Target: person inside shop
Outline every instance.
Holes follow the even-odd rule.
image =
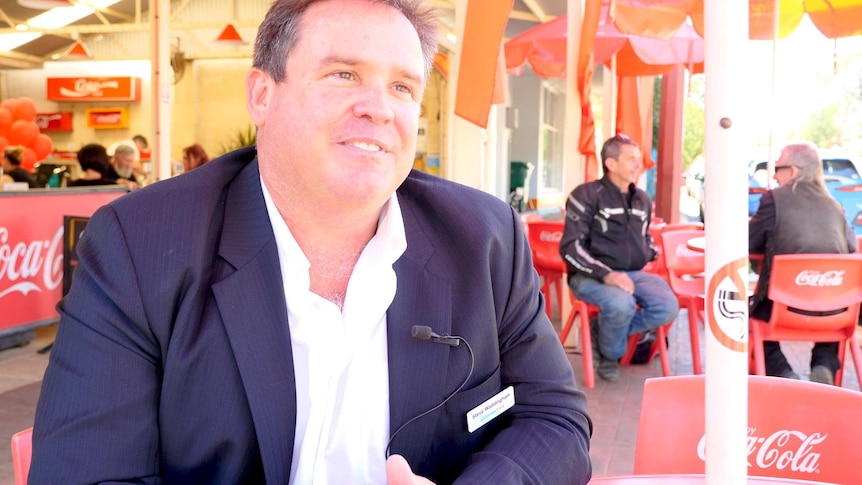
[[[117,183],[116,178],[110,178],[110,158],[107,153],[106,148],[102,145],[93,143],[83,146],[77,153],[77,159],[81,169],[81,174],[79,178],[68,183],[68,186],[87,186],[112,185]]]
[[[143,135],[138,134],[134,135],[132,139],[139,153],[149,152],[149,148],[148,141]]]
[[[845,254],[857,251],[857,239],[845,216],[842,206],[829,194],[824,181],[822,162],[814,144],[804,142],[785,145],[775,165],[774,178],[779,188],[763,193],[758,210],[749,221],[749,253],[764,254],[764,262],[760,272],[755,293],[750,299],[750,316],[766,321],[770,319],[773,302],[767,298],[769,277],[774,256],[779,254],[832,253]],[[832,385],[840,363],[838,356],[839,342],[816,342],[812,348],[809,379],[814,382]],[[782,352],[778,341],[764,341],[765,374],[793,379],[799,379]]]
[[[28,188],[41,188],[41,186],[31,174],[21,167],[24,157],[24,147],[19,145],[6,147],[3,153],[2,169],[3,168],[2,177],[0,177],[0,187],[9,182],[20,182],[27,183]]]
[[[132,146],[125,144],[120,144],[115,147],[110,164],[107,178],[116,180],[116,183],[128,186],[132,190],[139,188],[139,184],[134,172],[134,168],[137,152]]]
[[[599,180],[581,184],[572,191],[567,200],[564,229],[560,244],[560,253],[567,265],[569,284],[576,297],[599,308],[599,314],[592,332],[598,351],[594,357],[599,377],[610,382],[619,380],[619,360],[625,353],[629,335],[646,332],[673,321],[679,312],[678,300],[665,280],[658,275],[643,271],[644,266],[655,258],[656,250],[648,229],[652,216],[652,203],[647,193],[635,185],[643,167],[641,151],[637,143],[624,135],[619,134],[604,141],[601,152],[604,176]]]
[[[188,172],[208,162],[209,158],[206,152],[201,145],[196,143],[183,149],[183,164],[184,172]]]
[[[258,30],[251,67],[246,78],[246,105],[257,130],[257,146],[239,149],[179,177],[170,178],[102,207],[91,218],[78,247],[79,262],[69,294],[58,306],[61,319],[36,412],[30,480],[34,483],[87,483],[121,481],[147,483],[428,483],[587,484],[591,475],[589,441],[592,429],[583,394],[576,388],[572,369],[548,317],[517,212],[497,197],[411,169],[416,148],[420,106],[436,50],[437,29],[432,7],[419,0],[275,0]]]

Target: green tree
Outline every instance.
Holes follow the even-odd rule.
[[[840,111],[840,103],[835,103],[821,109],[820,111],[814,113],[807,124],[801,128],[798,138],[801,140],[809,141],[822,148],[826,148],[831,146],[841,138]]]
[[[683,129],[684,133],[683,142],[683,171],[687,170],[695,159],[700,156],[703,152],[705,129],[704,106],[705,84],[703,75],[695,75],[690,78],[689,87],[689,91],[684,103],[684,116],[683,120],[684,124]]]

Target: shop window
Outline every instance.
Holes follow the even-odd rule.
[[[565,102],[564,95],[559,88],[547,80],[542,83],[541,97],[539,161],[538,165],[539,175],[538,183],[539,192],[561,192],[563,181],[563,156],[564,116]]]

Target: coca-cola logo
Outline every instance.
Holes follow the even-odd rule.
[[[795,283],[799,286],[826,287],[830,287],[841,286],[843,283],[844,270],[832,270],[821,272],[817,270],[803,270],[796,276]]]
[[[49,128],[52,121],[60,120],[62,118],[62,114],[57,113],[49,115],[44,115],[40,114],[35,117],[34,121],[39,128],[43,130]]]
[[[122,115],[119,113],[111,113],[107,114],[94,115],[94,122],[101,125],[106,124],[119,124],[122,120]]]
[[[59,92],[65,96],[70,97],[99,96],[103,96],[102,89],[107,88],[111,88],[115,89],[119,88],[119,83],[117,80],[103,81],[91,80],[84,78],[80,78],[75,81],[72,89],[68,89],[64,87],[60,87]]]
[[[558,231],[542,231],[539,235],[539,240],[546,242],[559,242],[562,237],[562,232]]]
[[[819,472],[819,465],[820,453],[815,452],[814,448],[824,442],[829,434],[814,433],[808,434],[795,430],[778,430],[767,436],[758,436],[755,428],[749,428],[748,432],[747,445],[748,466],[763,469],[773,468],[777,470],[783,470],[788,468],[792,471],[812,474]],[[699,440],[697,452],[700,459],[705,460],[706,435]]]
[[[64,232],[61,225],[51,240],[15,241],[10,241],[10,233],[6,227],[0,227],[0,299],[14,293],[19,293],[25,296],[31,292],[51,291],[57,288],[62,280],[62,270],[63,254],[61,246]]]

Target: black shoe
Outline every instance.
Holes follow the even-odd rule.
[[[616,382],[619,378],[619,362],[613,359],[609,359],[602,357],[597,370],[599,377],[605,381]]]
[[[828,367],[821,365],[815,365],[811,370],[809,377],[809,381],[813,382],[830,385],[834,385],[834,375],[832,371]]]

